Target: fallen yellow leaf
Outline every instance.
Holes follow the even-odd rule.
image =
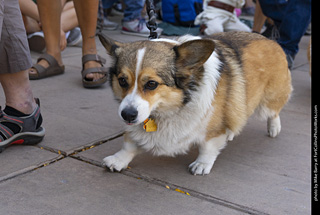
[[[176,187],[175,191],[181,193],[185,194],[190,196],[191,195],[187,192],[181,190],[177,188]]]

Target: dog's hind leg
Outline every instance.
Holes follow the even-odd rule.
[[[281,124],[279,115],[276,115],[278,116],[268,118],[267,124],[268,130],[268,132],[269,136],[274,138],[275,137],[280,133],[281,129]]]
[[[286,103],[288,101],[290,94],[288,94],[281,97],[270,99],[265,99],[262,104],[260,104],[259,110],[259,114],[261,118],[267,119],[267,129],[269,136],[273,138],[280,134],[281,128],[281,124],[280,117],[279,115],[283,107]]]
[[[269,136],[274,138],[275,137],[280,133],[281,129],[281,125],[279,113],[277,113],[281,111],[277,111],[272,110],[264,105],[261,105],[259,108],[259,117],[263,119],[267,119],[267,129]]]
[[[235,135],[234,132],[230,131],[232,130],[227,129],[227,141],[233,141]]]
[[[202,175],[209,174],[216,159],[222,149],[226,146],[227,138],[227,134],[223,134],[221,135],[213,138],[206,142],[199,145],[199,154],[197,158],[194,162],[189,165],[189,171],[194,175]]]
[[[280,133],[281,129],[281,124],[279,115],[281,111],[290,98],[292,90],[290,71],[287,69],[287,76],[283,75],[277,76],[274,81],[269,83],[273,83],[266,87],[265,91],[265,95],[260,105],[260,111],[267,119],[267,125],[268,133],[270,137],[276,137]]]

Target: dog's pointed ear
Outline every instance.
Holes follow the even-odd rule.
[[[116,41],[108,37],[104,34],[100,32],[96,34],[98,35],[100,41],[102,44],[106,49],[108,53],[112,56],[116,55],[116,49],[122,46],[122,43]]]
[[[198,40],[194,40],[183,43],[181,45],[174,47],[175,52],[177,57],[176,60],[177,65],[184,67],[190,67],[190,68],[202,66],[205,63],[212,53],[214,51],[215,45],[214,41],[207,39],[200,39]]]
[[[196,89],[199,85],[203,76],[204,69],[200,69],[208,59],[214,50],[215,46],[214,41],[207,39],[202,39],[198,40],[194,40],[185,42],[178,46],[174,47],[174,50],[176,54],[176,69],[175,78],[176,86],[184,90],[185,96],[184,103],[188,102],[190,98],[188,91]]]

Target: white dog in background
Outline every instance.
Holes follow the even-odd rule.
[[[204,0],[204,11],[197,16],[195,20],[195,25],[201,25],[201,31],[206,35],[211,35],[216,33],[232,31],[240,31],[251,32],[251,29],[239,20],[236,15],[234,11],[235,8],[241,8],[245,4],[245,0]]]

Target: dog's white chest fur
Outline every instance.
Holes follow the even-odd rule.
[[[149,151],[156,155],[162,155],[173,156],[179,154],[186,153],[192,143],[201,142],[205,135],[205,129],[198,124],[203,124],[204,127],[206,124],[197,119],[191,119],[194,121],[189,123],[188,119],[183,119],[179,116],[172,116],[172,118],[164,120],[156,121],[157,125],[157,131],[153,132],[147,132],[140,126],[129,127],[127,130],[129,135],[136,144],[144,149],[144,150]]]

